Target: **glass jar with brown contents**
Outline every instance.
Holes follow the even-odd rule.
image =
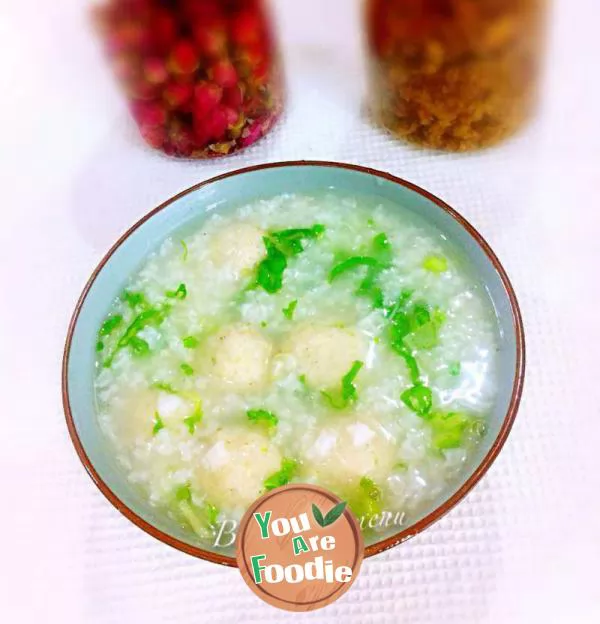
[[[513,134],[530,115],[535,103],[540,62],[542,31],[546,0],[366,0],[366,21],[369,50],[369,91],[370,109],[377,121],[397,137],[431,148],[455,151],[464,151],[490,146]]]

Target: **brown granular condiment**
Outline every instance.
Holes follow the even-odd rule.
[[[513,134],[531,114],[535,104],[540,61],[545,0],[366,0],[366,19],[369,50],[370,109],[378,122],[396,136],[427,147],[456,151],[464,151],[490,146]]]

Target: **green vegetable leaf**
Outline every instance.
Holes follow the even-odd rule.
[[[293,477],[298,467],[298,463],[295,459],[285,458],[282,461],[280,470],[267,477],[264,482],[264,486],[267,491],[286,485]]]
[[[397,300],[391,306],[387,307],[385,311],[388,318],[392,323],[395,322],[395,319],[398,314],[403,314],[407,304],[413,294],[412,290],[407,289],[402,291]]]
[[[121,300],[127,304],[131,309],[141,308],[144,309],[148,307],[148,303],[144,294],[141,292],[124,291],[121,296]]]
[[[186,262],[188,258],[188,248],[186,243],[185,240],[181,239],[180,242],[181,245],[183,250],[182,257],[183,262]]]
[[[286,307],[282,309],[282,312],[285,318],[289,320],[293,320],[293,318],[298,302],[297,300],[292,300]]]
[[[195,401],[194,409],[193,413],[188,417],[184,419],[184,423],[187,427],[190,434],[194,433],[197,426],[201,423],[203,416],[203,412],[202,405],[199,399]]]
[[[167,393],[175,395],[179,394],[179,391],[175,389],[172,385],[166,382],[162,381],[157,381],[152,384],[153,388]]]
[[[266,250],[266,257],[258,264],[255,284],[262,287],[265,291],[271,294],[279,291],[283,284],[283,275],[287,266],[287,259],[304,251],[304,241],[319,238],[324,232],[326,228],[318,223],[311,228],[300,228],[271,232],[262,239]]]
[[[345,509],[347,504],[344,500],[334,506],[326,515],[324,519],[324,524],[321,526],[328,526],[332,524],[341,516]]]
[[[284,230],[270,233],[270,237],[275,243],[278,248],[287,256],[294,256],[304,251],[304,242],[307,240],[312,240],[320,238],[325,231],[325,225],[317,224],[310,228],[300,228]]]
[[[354,361],[351,368],[343,377],[341,381],[341,388],[339,392],[332,392],[322,391],[321,394],[334,409],[345,409],[350,404],[356,401],[358,397],[357,390],[354,381],[364,364],[362,361]]]
[[[426,257],[423,262],[423,268],[431,272],[436,273],[442,273],[448,270],[448,263],[446,258],[442,256],[433,254]]]
[[[97,352],[101,352],[104,348],[104,344],[102,341],[98,340],[96,343],[96,350]]]
[[[312,510],[313,516],[318,524],[322,527],[326,526],[325,525],[325,521],[321,511],[320,510],[317,505],[313,503],[312,506]]]
[[[261,423],[265,424],[268,428],[272,428],[276,427],[279,421],[278,417],[273,413],[269,411],[262,409],[252,409],[247,411],[247,416],[250,421],[256,423]]]
[[[191,488],[189,484],[184,485],[180,486],[175,490],[175,497],[178,502],[185,501],[190,502],[192,501]]]
[[[453,361],[455,362],[451,362],[448,366],[448,371],[450,375],[455,377],[460,375],[461,373],[461,362],[459,361]]]
[[[145,309],[135,317],[118,341],[116,346],[110,356],[104,362],[104,367],[110,367],[114,358],[119,351],[130,346],[135,355],[145,355],[149,353],[150,347],[146,341],[137,336],[145,327],[152,326],[157,327],[164,321],[170,309],[167,305],[162,307],[150,308]]]
[[[424,385],[419,383],[408,389],[402,393],[400,398],[406,406],[418,415],[422,417],[427,417],[431,410],[432,404],[432,394],[431,389]]]
[[[378,260],[371,256],[352,256],[335,265],[331,270],[329,276],[329,282],[332,282],[341,275],[355,268],[364,266],[374,268],[381,270],[386,267]]]
[[[428,420],[432,433],[432,441],[434,446],[439,450],[443,450],[461,447],[465,441],[467,430],[474,424],[474,420],[465,414],[460,412],[433,412]]]
[[[369,267],[366,277],[363,279],[355,293],[356,295],[365,297],[371,300],[371,304],[376,309],[384,308],[384,297],[383,290],[376,284],[381,270],[379,267]]]
[[[365,476],[360,479],[358,487],[349,497],[348,504],[351,510],[359,520],[363,517],[368,519],[380,513],[382,509],[382,493],[380,488],[369,477]]]
[[[376,255],[383,263],[388,264],[392,261],[393,257],[392,247],[390,243],[386,234],[382,232],[374,237],[372,243],[373,248]]]
[[[192,349],[196,348],[199,344],[199,339],[193,336],[187,336],[182,339],[183,346],[188,349]]]
[[[147,341],[136,336],[132,336],[129,340],[128,345],[135,356],[144,356],[150,354],[150,347]]]
[[[153,435],[156,435],[165,426],[162,420],[158,411],[155,411],[154,417],[153,428],[152,433],[153,431]]]
[[[419,383],[420,377],[420,370],[417,361],[408,345],[404,342],[402,338],[396,338],[392,337],[390,345],[395,352],[402,357],[408,369],[411,380],[413,384]],[[392,329],[392,335],[393,333],[393,327]]]
[[[108,336],[117,328],[121,325],[123,321],[123,317],[120,315],[115,315],[107,318],[102,325],[99,332],[99,336]]]
[[[170,290],[165,293],[166,297],[180,300],[184,300],[187,296],[187,289],[185,283],[180,283],[176,290]]]
[[[266,257],[258,264],[256,281],[265,291],[271,294],[277,292],[282,288],[284,271],[287,267],[287,260],[285,254],[277,247],[273,244],[269,238],[265,237],[263,240],[267,253]]]
[[[175,502],[176,508],[185,521],[200,538],[204,540],[212,538],[213,536],[219,513],[217,507],[206,501],[201,505],[194,504],[189,484],[176,488],[175,495]]]
[[[188,365],[190,364],[184,362],[180,364],[180,368],[184,374],[184,375],[188,376],[192,376],[194,374],[194,370],[192,366]]]

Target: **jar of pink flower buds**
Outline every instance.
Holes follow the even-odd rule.
[[[169,155],[186,158],[209,158],[229,154],[252,144],[266,134],[280,116],[283,102],[283,86],[279,60],[267,11],[263,0],[105,0],[95,11],[95,16],[110,63],[129,100],[129,107],[143,137],[147,143]]]

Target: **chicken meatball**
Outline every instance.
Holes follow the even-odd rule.
[[[255,329],[248,325],[237,325],[225,329],[211,339],[210,352],[212,356],[213,373],[224,382],[238,390],[249,390],[261,388],[268,380],[270,372],[270,363],[272,351],[272,345],[269,339]]]
[[[335,423],[311,433],[303,442],[305,465],[310,467],[311,475],[318,482],[326,483],[336,488],[340,488],[357,483],[363,477],[369,477],[375,481],[384,480],[390,472],[394,463],[394,444],[388,433],[372,418],[364,416],[348,420],[342,417]]]
[[[350,369],[354,361],[365,359],[367,348],[364,338],[355,330],[332,327],[308,325],[299,329],[290,337],[286,349],[296,360],[300,374],[304,374],[309,385],[320,388],[331,388],[339,385],[341,379]]]
[[[232,509],[245,509],[263,492],[265,479],[280,469],[282,457],[265,433],[246,429],[242,427],[232,427],[218,431],[210,442],[195,474],[195,480],[201,491],[206,492],[209,500],[218,507]]]
[[[237,277],[252,270],[255,266],[265,255],[265,249],[263,241],[264,231],[253,225],[246,223],[239,223],[233,225],[214,236],[211,246],[211,258],[216,266],[227,268]]]

